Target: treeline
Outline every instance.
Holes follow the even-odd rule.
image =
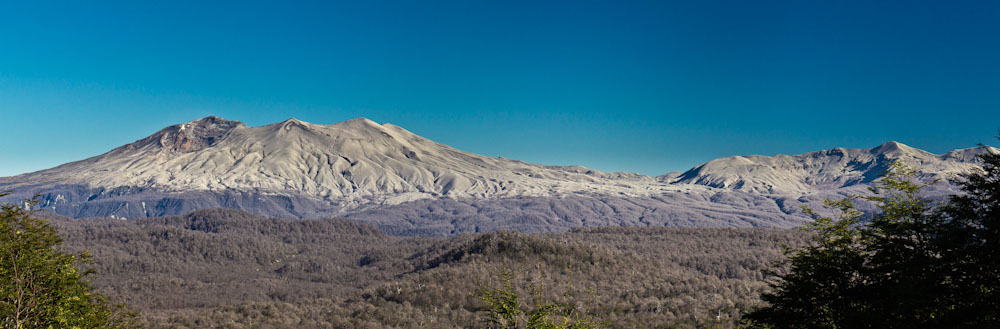
[[[537,297],[570,303],[617,328],[731,328],[740,315],[760,306],[759,295],[766,287],[763,271],[782,259],[781,246],[801,246],[809,237],[801,231],[752,228],[583,228],[564,233],[534,234],[499,232],[443,238],[389,236],[363,224],[345,220],[296,220],[268,219],[233,210],[200,210],[186,215],[127,221],[104,219],[49,218],[65,238],[64,246],[70,251],[89,250],[97,264],[89,265],[99,273],[94,283],[104,293],[137,309],[148,328],[301,328],[378,328],[483,327],[483,304],[472,295],[479,285],[495,282],[498,270],[513,269],[517,291],[530,300]]]

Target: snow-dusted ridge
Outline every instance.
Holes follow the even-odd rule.
[[[885,173],[894,160],[919,169],[918,176],[925,181],[937,179],[946,180],[958,174],[968,172],[980,163],[977,155],[988,151],[997,152],[995,148],[986,146],[957,150],[938,155],[893,141],[869,149],[850,149],[840,148],[794,155],[758,156],[734,156],[712,160],[681,174],[660,176],[659,180],[674,184],[695,184],[758,193],[795,195],[855,187],[868,184]]]
[[[892,141],[871,149],[834,149],[796,155],[738,156],[716,159],[684,172],[652,177],[631,173],[603,172],[579,166],[549,166],[467,153],[424,138],[397,126],[361,118],[328,125],[314,124],[294,119],[257,127],[212,116],[165,128],[145,138],[94,157],[27,174],[0,178],[0,190],[15,190],[8,200],[40,194],[40,207],[73,217],[108,216],[131,218],[175,214],[199,208],[222,207],[242,209],[266,216],[289,217],[343,216],[373,223],[389,231],[402,234],[443,234],[509,228],[533,231],[561,230],[580,225],[791,226],[807,220],[797,206],[862,191],[895,160],[919,167],[925,179],[948,178],[976,167],[978,153],[998,150],[988,147],[962,149],[937,155]],[[947,185],[938,187],[936,193],[950,192]]]
[[[294,119],[255,128],[216,117],[207,117],[186,123],[167,127],[148,137],[95,157],[49,169],[0,180],[13,188],[30,185],[38,188],[63,184],[83,185],[93,188],[113,189],[124,186],[169,192],[192,191],[257,191],[267,193],[298,193],[347,205],[364,202],[397,203],[430,197],[479,198],[585,192],[645,195],[654,190],[675,190],[641,174],[607,173],[577,166],[567,167],[537,165],[509,159],[487,157],[465,152],[425,139],[395,125],[378,123],[362,118],[329,125],[313,124]]]

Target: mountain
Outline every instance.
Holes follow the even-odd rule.
[[[270,192],[292,191],[339,202],[360,203],[371,201],[406,200],[443,196],[462,197],[482,197],[500,195],[545,195],[553,189],[582,190],[596,189],[623,190],[620,186],[607,185],[609,180],[655,185],[655,180],[636,174],[602,172],[581,167],[542,166],[501,158],[491,158],[464,152],[423,138],[391,124],[380,125],[367,119],[361,118],[330,125],[316,125],[292,119],[260,127],[249,127],[240,122],[208,117],[183,124],[168,127],[146,138],[92,158],[8,179],[14,187],[32,185],[40,187],[61,184],[84,184],[94,188],[113,189],[123,187],[169,191],[199,190],[204,191],[247,190]]]
[[[0,190],[16,191],[4,200],[20,200],[39,194],[37,207],[67,216],[133,218],[180,214],[203,208],[236,208],[264,216],[306,218],[339,216],[370,223],[392,234],[444,235],[502,229],[529,231],[563,231],[576,226],[615,225],[666,226],[796,226],[808,220],[797,206],[858,191],[884,172],[892,159],[920,165],[926,177],[938,178],[972,169],[977,154],[994,149],[982,147],[936,155],[893,142],[871,149],[839,149],[795,155],[729,157],[710,161],[684,173],[652,177],[631,173],[608,173],[577,166],[549,166],[467,153],[424,138],[395,125],[378,123],[362,118],[329,125],[314,124],[292,119],[258,128],[213,116],[165,128],[150,136],[94,157],[23,175],[0,178]]]
[[[896,142],[891,141],[870,149],[848,149],[840,148],[794,155],[758,156],[737,156],[715,159],[678,175],[665,175],[657,178],[671,184],[694,184],[755,193],[788,195],[818,193],[855,187],[867,187],[870,183],[886,173],[892,162],[897,161],[918,169],[917,177],[923,181],[946,180],[958,174],[968,172],[978,165],[977,155],[989,151],[997,152],[995,148],[986,146],[952,151],[945,154],[937,155]]]
[[[0,179],[0,187],[18,192],[7,199],[25,198],[40,192],[40,206],[71,217],[110,216],[129,218],[176,214],[200,208],[221,207],[244,209],[263,215],[279,217],[307,217],[343,215],[351,211],[424,199],[479,199],[534,196],[542,197],[579,193],[628,196],[648,195],[656,191],[675,191],[679,188],[664,185],[650,177],[629,173],[608,173],[576,166],[546,166],[467,153],[426,139],[391,124],[380,124],[361,118],[330,125],[318,125],[292,119],[258,128],[216,117],[207,117],[165,128],[144,139],[116,148],[102,155],[41,171]]]

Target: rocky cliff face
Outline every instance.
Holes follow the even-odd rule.
[[[230,121],[215,116],[211,116],[187,123],[168,127],[146,138],[124,146],[124,150],[137,150],[146,149],[146,152],[161,152],[184,153],[198,151],[215,145],[215,143],[225,138],[233,130],[239,128],[247,128],[244,124],[238,121]]]
[[[317,125],[293,119],[256,128],[214,116],[162,129],[151,136],[94,157],[45,170],[0,179],[0,189],[16,191],[5,200],[17,200],[40,194],[38,207],[73,217],[98,217],[134,218],[178,214],[201,208],[236,208],[271,217],[319,217],[342,216],[373,223],[392,233],[441,235],[508,228],[530,231],[550,231],[585,225],[722,226],[795,226],[807,220],[797,205],[815,205],[823,199],[860,192],[897,160],[920,167],[924,179],[944,178],[973,169],[979,153],[997,150],[986,147],[965,149],[937,155],[892,142],[870,149],[836,149],[791,156],[738,156],[713,160],[683,173],[652,177],[629,173],[608,173],[577,166],[547,166],[468,153],[429,140],[390,124],[380,124],[361,118],[330,125]],[[935,193],[951,191],[944,184]]]

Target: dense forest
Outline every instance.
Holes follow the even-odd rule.
[[[92,219],[78,220],[47,216],[65,239],[63,246],[68,252],[89,251],[96,263],[87,265],[98,273],[93,282],[101,292],[139,312],[141,319],[148,328],[371,328],[486,327],[482,316],[486,306],[472,294],[479,286],[494,284],[503,270],[514,272],[515,290],[529,302],[538,298],[567,303],[614,328],[721,328],[734,326],[740,314],[760,306],[759,295],[766,287],[764,271],[782,259],[782,246],[802,246],[809,236],[802,231],[752,228],[583,228],[564,233],[531,234],[498,232],[442,238],[390,236],[364,224],[340,219],[314,220],[269,219],[234,210],[199,210],[185,215],[136,220]]]

